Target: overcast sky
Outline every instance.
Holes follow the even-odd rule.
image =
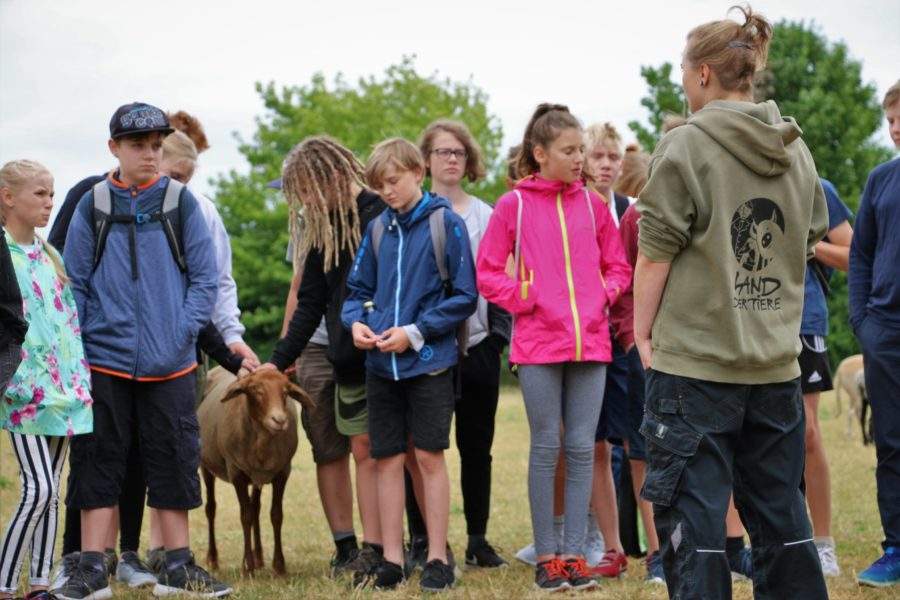
[[[584,123],[610,119],[631,140],[626,122],[646,117],[639,102],[646,88],[639,74],[640,65],[679,62],[686,32],[696,24],[723,17],[731,1],[570,1],[558,0],[406,2],[383,1],[297,2],[257,0],[232,3],[208,0],[135,2],[0,0],[0,162],[27,157],[44,162],[55,176],[58,202],[74,182],[114,164],[106,148],[109,118],[117,106],[138,99],[166,109],[184,109],[200,117],[213,147],[203,155],[195,184],[205,192],[208,178],[231,168],[247,170],[232,132],[250,138],[262,106],[253,83],[304,84],[319,70],[329,77],[342,71],[350,82],[363,75],[378,74],[406,54],[416,54],[419,73],[438,72],[457,80],[471,79],[489,94],[489,108],[502,122],[506,146],[515,143],[536,103],[551,100],[568,104]],[[863,61],[863,80],[875,83],[880,97],[900,75],[900,7],[898,0],[858,0],[851,5],[837,0],[753,1],[753,7],[771,19],[814,20],[830,40],[845,40],[853,57]],[[887,145],[891,142],[883,126],[877,137]]]

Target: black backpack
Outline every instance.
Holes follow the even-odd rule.
[[[95,248],[93,262],[93,270],[97,268],[104,252],[106,240],[111,226],[117,223],[129,225],[129,239],[132,273],[132,278],[137,280],[137,263],[135,245],[135,235],[136,227],[150,222],[160,222],[167,239],[173,257],[181,272],[187,272],[187,265],[184,253],[181,206],[181,200],[186,186],[178,181],[170,179],[166,188],[164,198],[160,209],[153,213],[115,214],[112,196],[105,178],[92,187],[92,204],[93,226],[95,238]]]

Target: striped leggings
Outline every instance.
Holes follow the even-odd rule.
[[[14,593],[17,589],[20,569],[26,552],[31,548],[30,575],[30,586],[48,586],[57,529],[57,511],[60,475],[69,441],[67,437],[21,434],[10,432],[11,443],[20,469],[21,498],[17,508],[14,512],[0,544],[0,592]]]

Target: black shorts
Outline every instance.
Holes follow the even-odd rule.
[[[820,336],[801,334],[802,349],[798,359],[801,370],[801,390],[803,394],[817,393],[832,390],[833,386],[829,360],[824,337]]]
[[[623,441],[628,436],[629,424],[628,406],[629,402],[628,391],[628,358],[624,351],[614,340],[612,346],[613,358],[606,371],[606,382],[602,406],[594,441],[600,441],[604,440],[616,445],[622,445]]]
[[[67,506],[74,509],[89,509],[111,507],[118,505],[133,434],[138,436],[137,445],[148,491],[147,504],[152,508],[174,510],[189,510],[201,504],[198,470],[200,459],[200,434],[195,408],[195,374],[191,373],[174,379],[158,382],[139,382],[92,371],[93,433],[76,436],[72,439],[68,485]]]
[[[383,378],[368,372],[366,379],[366,391],[369,415],[370,455],[374,458],[386,458],[406,452],[408,438],[412,438],[414,448],[430,451],[446,450],[449,446],[449,436],[455,401],[452,368],[434,375],[426,374],[398,381]]]
[[[628,354],[628,404],[629,428],[627,437],[628,441],[628,459],[646,461],[646,441],[640,432],[640,428],[643,418],[645,407],[645,373],[636,345]]]

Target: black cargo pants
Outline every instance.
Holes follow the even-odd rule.
[[[731,599],[731,576],[725,552],[724,521],[732,489],[739,512],[749,532],[752,547],[754,596],[758,599],[822,599],[828,596],[799,483],[804,469],[804,414],[799,379],[782,383],[747,385],[708,382],[650,370],[647,374],[646,410],[641,430],[647,441],[647,475],[641,495],[653,504],[669,598],[676,599]]]

